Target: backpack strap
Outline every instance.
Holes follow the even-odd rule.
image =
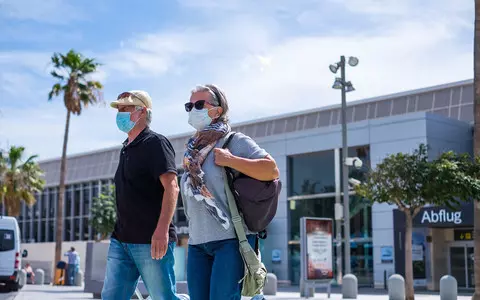
[[[236,132],[232,131],[230,131],[224,138],[224,144],[222,145],[222,149],[228,149],[228,147],[230,143],[234,136],[235,136]],[[233,172],[231,168],[227,167],[225,167],[226,174],[227,176],[228,182],[231,188],[232,188],[233,182]]]
[[[224,139],[225,139],[225,141],[222,147],[222,149],[227,149],[228,147],[228,146],[233,138],[235,136],[236,132],[232,131],[230,132],[226,135]]]

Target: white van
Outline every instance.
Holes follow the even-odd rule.
[[[19,273],[22,267],[21,258],[26,256],[29,254],[25,249],[21,255],[20,252],[20,230],[17,221],[14,217],[6,217],[0,215],[0,284],[4,284],[9,290],[16,291],[21,287],[19,281]]]

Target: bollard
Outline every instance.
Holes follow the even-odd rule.
[[[23,268],[22,270],[20,270],[18,274],[19,278],[19,286],[20,288],[26,285],[27,283],[27,279],[26,272]]]
[[[74,285],[77,286],[82,286],[83,284],[84,275],[82,270],[78,270],[78,271],[75,276],[75,280]]]
[[[358,282],[357,277],[353,274],[348,274],[343,277],[342,288],[342,298],[345,299],[357,299],[358,291]]]
[[[315,288],[313,288],[304,281],[302,279],[300,282],[300,297],[309,298],[313,298],[315,295]]]
[[[35,272],[35,284],[38,285],[44,285],[45,279],[45,274],[44,270],[40,269],[36,269]]]
[[[440,280],[440,300],[456,300],[457,298],[458,290],[457,281],[454,277],[449,275],[444,275]]]
[[[265,287],[264,286],[263,293],[265,295],[270,295],[275,296],[277,292],[277,279],[276,275],[272,273],[268,273],[267,276]]]
[[[405,283],[404,279],[401,275],[397,274],[393,274],[388,280],[388,290],[389,300],[405,300]]]

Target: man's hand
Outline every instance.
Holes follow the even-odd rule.
[[[214,154],[215,164],[219,166],[225,167],[229,167],[230,165],[231,160],[235,157],[228,149],[216,148],[214,150]]]
[[[169,240],[168,227],[167,230],[157,228],[154,233],[152,237],[151,246],[151,251],[152,259],[156,259],[157,260],[162,259],[165,255],[167,251]]]

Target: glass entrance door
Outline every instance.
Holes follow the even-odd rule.
[[[450,247],[450,275],[456,278],[459,288],[474,288],[474,270],[473,251],[473,247],[469,247],[465,245],[460,246],[456,246]]]
[[[450,273],[457,281],[459,287],[467,288],[466,272],[465,247],[450,247]]]
[[[472,247],[467,247],[467,276],[470,289],[475,287],[474,270],[474,248]]]

